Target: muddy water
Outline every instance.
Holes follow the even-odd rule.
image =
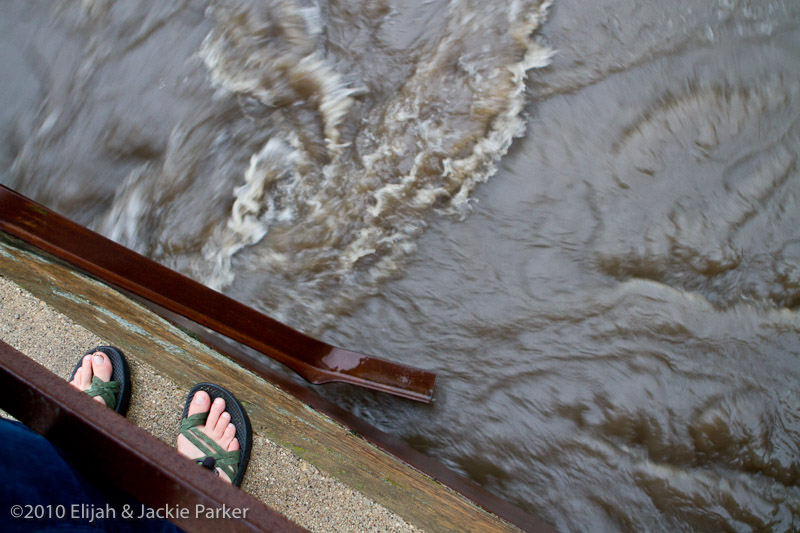
[[[336,344],[434,370],[440,373],[435,404],[425,407],[338,385],[321,390],[354,412],[565,531],[791,530],[800,528],[800,208],[800,4],[793,1],[556,1],[547,12],[540,1],[290,2],[96,2],[5,2],[0,20],[0,134],[0,180],[87,225],[297,327]]]

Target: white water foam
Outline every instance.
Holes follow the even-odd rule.
[[[288,320],[299,312],[308,329],[323,328],[328,316],[356,305],[404,267],[432,214],[463,217],[470,213],[470,195],[478,184],[487,181],[515,138],[524,134],[526,76],[530,70],[548,65],[552,51],[538,43],[533,35],[546,16],[550,1],[518,0],[501,8],[469,0],[443,1],[418,38],[404,40],[399,50],[386,46],[385,27],[398,15],[408,24],[407,6],[389,1],[359,5],[307,5],[283,0],[249,6],[218,2],[209,10],[214,25],[198,52],[217,94],[196,125],[182,125],[173,130],[161,168],[149,167],[130,176],[100,228],[123,242],[217,289],[228,290],[237,282],[237,268],[260,272],[264,280],[280,277],[285,283],[268,285],[273,300],[261,304],[275,317]],[[225,220],[211,216],[189,222],[187,201],[228,216]],[[363,29],[352,27],[352,11],[364,12]],[[153,214],[142,213],[150,202],[159,204]],[[209,137],[205,124],[218,124]],[[244,158],[243,146],[256,150]],[[344,45],[352,56],[337,52]],[[323,293],[325,305],[317,303]]]

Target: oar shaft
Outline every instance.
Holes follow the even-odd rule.
[[[435,379],[434,373],[334,347],[295,330],[259,312],[77,224],[0,184],[0,226],[1,230],[61,259],[112,285],[132,293],[254,349],[284,364],[312,383],[345,382],[427,403],[431,401]]]

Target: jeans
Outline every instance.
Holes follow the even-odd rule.
[[[115,531],[124,532],[143,531],[164,533],[179,531],[175,526],[166,520],[137,518],[142,512],[142,505],[124,492],[112,486],[99,486],[70,466],[54,445],[22,424],[0,418],[0,518],[0,532],[26,531],[76,531],[80,532]]]

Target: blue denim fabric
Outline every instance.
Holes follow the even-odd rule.
[[[44,438],[18,422],[0,419],[0,518],[0,532],[60,531],[95,532],[99,531],[126,532],[141,531],[171,533],[179,530],[167,520],[124,518],[122,512],[127,504],[136,517],[142,508],[141,504],[115,487],[99,487],[71,467],[54,446]]]

